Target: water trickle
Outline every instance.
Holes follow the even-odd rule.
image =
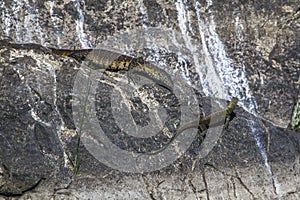
[[[84,0],[75,0],[75,6],[79,15],[79,17],[76,21],[76,31],[80,42],[83,49],[91,48],[89,47],[91,46],[84,31],[84,17],[83,12],[81,8],[81,5],[84,5]]]
[[[12,7],[12,12],[13,10],[12,17],[13,17],[12,24],[16,25],[15,26],[13,29],[15,30],[15,37],[17,42],[22,42],[21,35],[21,24],[19,20],[20,19],[19,14],[20,16],[21,6],[21,2],[17,0],[13,0]]]
[[[148,17],[147,11],[145,10],[147,10],[145,5],[144,4],[143,0],[139,0],[139,5],[140,11],[143,17],[143,18],[142,22],[143,20],[142,26],[146,29],[148,29],[147,23],[149,22]]]
[[[151,62],[155,63],[158,66],[164,68],[164,70],[167,70],[167,64],[165,60],[160,52],[161,49],[167,50],[168,48],[166,44],[161,41],[165,41],[161,38],[165,36],[166,35],[161,35],[163,31],[159,28],[154,28],[148,25],[150,23],[147,11],[147,7],[145,5],[143,0],[139,0],[138,2],[139,2],[138,6],[143,18],[142,19],[143,23],[142,26],[144,30],[143,32],[144,34],[140,36],[142,40],[137,42],[141,43],[140,47],[145,48],[145,46],[149,49],[151,49],[151,53],[147,59]],[[156,36],[159,35],[161,36]]]
[[[201,76],[206,77],[211,76],[211,72],[215,72],[215,75],[208,79],[209,85],[215,84],[218,81],[221,85],[218,89],[208,88],[217,93],[215,94],[220,98],[224,97],[229,100],[231,97],[238,96],[241,102],[240,104],[252,113],[255,111],[256,103],[250,92],[249,84],[247,79],[244,65],[240,65],[234,62],[227,54],[224,45],[220,39],[216,31],[216,27],[214,19],[214,15],[210,12],[210,17],[207,19],[201,16],[201,11],[200,13],[201,5],[198,1],[195,7],[196,10],[199,29],[202,44],[202,48],[205,60],[205,65],[200,67],[205,69],[203,71],[207,73]],[[211,4],[208,4],[208,7],[211,7]],[[212,3],[210,0],[208,3]]]
[[[151,40],[150,36],[149,31],[148,25],[147,25],[149,21],[148,18],[147,10],[144,4],[143,0],[139,0],[139,8],[142,15],[142,25],[145,31],[146,35],[145,40],[146,38],[146,43],[147,47],[149,47],[154,46],[152,47],[156,48],[155,43],[152,43]]]
[[[245,90],[245,88],[249,88],[245,73],[241,68],[234,68],[234,62],[228,57],[224,46],[216,32],[216,28],[213,16],[211,13],[209,19],[203,18],[200,11],[201,7],[201,3],[196,2],[196,10],[199,30],[201,38],[203,52],[205,61],[204,66],[200,67],[208,70],[203,70],[208,74],[202,75],[207,77],[210,86],[215,85],[214,87],[210,88],[217,97],[229,100],[232,96],[238,96],[241,91]],[[210,0],[207,7],[210,7],[212,2]],[[216,86],[215,83],[220,83]],[[249,96],[248,92],[246,95]]]
[[[146,44],[147,48],[148,48],[152,49],[155,53],[152,55],[154,58],[154,60],[160,60],[160,54],[158,53],[158,49],[159,49],[155,42],[153,42],[153,37],[152,39],[151,34],[149,30],[148,23],[149,25],[149,20],[146,6],[144,4],[143,0],[139,0],[139,8],[141,13],[143,17],[143,21],[142,25],[145,31],[145,37],[144,37]]]
[[[43,45],[45,44],[45,35],[42,28],[40,24],[39,17],[38,18],[39,14],[38,16],[39,10],[37,9],[35,9],[35,13],[37,13],[35,22],[36,26],[35,24],[37,34],[40,41],[40,44]]]
[[[251,131],[253,134],[256,141],[257,145],[260,150],[262,157],[264,161],[265,166],[268,174],[271,176],[273,184],[275,188],[275,191],[279,198],[280,200],[282,197],[281,191],[280,187],[280,184],[276,176],[274,175],[270,165],[268,161],[268,157],[264,147],[261,141],[260,137],[258,133],[258,131],[255,127],[257,122],[252,121],[254,120],[247,120],[248,125],[251,129]],[[260,122],[259,124],[261,124]]]
[[[29,6],[30,5],[26,5],[27,9],[23,11],[25,15],[24,18],[23,28],[24,26],[22,33],[22,42],[27,42],[27,43],[32,41],[33,33],[34,29],[30,28],[33,23],[34,19],[35,19],[36,15],[32,13],[32,11]],[[29,3],[25,1],[24,3]],[[25,27],[29,27],[27,28],[25,30]]]
[[[59,48],[61,48],[61,37],[60,39],[61,32],[60,34],[59,29],[60,25],[58,17],[57,17],[55,13],[54,15],[54,9],[53,11],[54,5],[54,1],[50,1],[50,9],[49,11],[51,19],[56,37],[56,41],[57,39],[56,43]]]
[[[2,11],[1,16],[3,20],[2,26],[4,26],[2,30],[4,31],[5,35],[15,38],[16,43],[24,43],[37,42],[39,39],[39,43],[43,45],[45,42],[45,36],[40,25],[39,18],[39,10],[31,7],[28,0],[19,1],[17,0],[13,0],[11,5],[11,9],[7,8],[4,2],[0,3],[0,6]]]
[[[199,67],[203,64],[199,61],[200,55],[198,51],[197,45],[194,45],[190,36],[190,32],[194,32],[191,28],[190,21],[190,19],[187,7],[186,8],[187,1],[178,0],[176,3],[176,8],[178,13],[178,17],[177,18],[182,35],[186,48],[188,49],[193,57],[193,60],[196,67],[197,72],[199,75],[201,83],[203,87],[203,91],[206,95],[210,95],[212,93],[209,81],[204,74],[205,74],[205,72],[201,70],[204,68]],[[213,70],[210,74],[212,75],[215,74]]]
[[[197,44],[193,44],[193,40],[190,36],[193,32],[193,31],[190,25],[189,12],[186,0],[177,0],[176,5],[178,16],[178,22],[185,46],[190,52],[192,54],[195,66],[200,78],[204,93],[208,96],[214,96],[219,98],[228,100],[232,97],[238,97],[240,101],[239,105],[246,109],[249,112],[256,116],[257,104],[254,97],[252,95],[246,75],[245,66],[242,64],[235,63],[226,53],[225,47],[216,31],[216,27],[213,13],[210,9],[213,2],[210,0],[207,1],[207,7],[205,8],[209,13],[208,18],[201,15],[201,5],[197,0],[195,3],[195,7],[198,25],[202,48],[201,49],[201,55],[197,49]],[[259,131],[253,126],[255,125],[253,121],[247,121],[250,128],[265,164],[266,170],[272,179],[276,194],[281,198],[280,185],[269,164],[265,148],[262,144],[260,135],[256,132]],[[243,27],[240,23],[239,14],[237,14],[235,20],[235,26],[238,40],[242,42],[244,41],[243,36]],[[176,43],[176,37],[173,37],[173,42]],[[204,61],[200,62],[199,58],[203,58]]]
[[[6,7],[5,2],[1,2],[0,5],[1,11],[2,9],[1,18],[3,19],[4,23],[4,29],[3,27],[4,33],[7,35],[5,36],[9,36],[10,32],[11,22],[11,16],[10,16],[7,8]]]
[[[200,67],[209,68],[214,68],[214,70],[210,69],[204,71],[215,71],[217,75],[212,77],[212,79],[208,79],[208,83],[214,83],[218,81],[223,86],[216,90],[211,90],[214,91],[222,92],[223,95],[219,96],[218,92],[217,95],[222,98],[222,96],[227,99],[233,96],[239,96],[240,100],[239,104],[249,112],[256,116],[257,116],[257,111],[256,113],[257,105],[255,99],[251,94],[249,84],[247,79],[244,65],[240,66],[236,64],[233,60],[229,58],[225,50],[225,48],[216,31],[213,12],[209,14],[209,19],[202,18],[200,11],[201,5],[197,0],[195,8],[197,13],[197,16],[202,43],[202,46],[205,58],[205,65]],[[254,126],[253,121],[248,121],[249,126],[255,139],[265,164],[268,173],[271,177],[276,190],[277,195],[281,198],[280,188],[280,184],[277,179],[274,175],[268,162],[267,155],[265,149],[262,144],[259,134],[257,134],[257,130]],[[243,41],[242,26],[239,22],[239,15],[237,15],[235,21],[235,26],[238,38],[241,41]],[[208,4],[207,8],[210,8],[212,4],[212,0],[208,0]]]

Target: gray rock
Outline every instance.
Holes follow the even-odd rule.
[[[174,3],[154,0],[130,2],[126,1],[87,1],[68,1],[54,2],[53,7],[50,0],[46,2],[34,1],[29,3],[4,1],[2,16],[4,20],[1,24],[4,35],[10,36],[17,42],[27,43],[32,42],[42,44],[46,46],[54,46],[63,48],[102,47],[115,48],[119,50],[137,54],[153,61],[150,51],[145,56],[145,50],[139,50],[148,47],[152,50],[156,46],[170,50],[181,51],[188,63],[188,72],[182,70],[182,73],[187,73],[196,88],[201,88],[200,80],[193,66],[193,55],[183,38],[181,29],[184,24],[180,24],[178,15],[182,15]],[[273,1],[247,2],[213,2],[211,6],[205,1],[199,1],[197,5],[193,2],[187,3],[184,8],[189,16],[189,26],[191,30],[187,30],[187,35],[192,35],[191,39],[196,49],[203,44],[199,30],[199,25],[203,30],[212,26],[212,19],[216,25],[216,32],[225,45],[226,51],[233,62],[234,68],[245,66],[250,87],[254,97],[259,102],[257,110],[259,115],[281,127],[289,127],[299,89],[299,43],[298,28],[299,9],[296,1],[291,0],[284,3],[275,0]],[[156,32],[161,32],[163,36],[161,41],[151,38],[153,28]],[[205,66],[205,54],[201,52],[199,58],[201,67]],[[169,40],[175,36],[171,34],[176,34],[178,42],[175,47]],[[145,34],[156,45],[153,46],[146,44]],[[196,8],[198,8],[201,16],[201,22],[197,18]],[[80,27],[80,19],[84,23],[82,31]],[[26,15],[27,11],[32,15]],[[282,101],[273,100],[278,98]],[[140,52],[129,52],[133,50]]]
[[[299,162],[300,142],[299,133],[289,130],[293,110],[297,111],[296,104],[299,99],[299,6],[297,1],[291,0],[283,2],[278,0],[253,2],[223,1],[213,1],[211,6],[207,1],[189,1],[179,10],[180,4],[169,1],[154,0],[146,1],[80,1],[39,1],[1,1],[0,43],[0,199],[203,199],[300,199],[299,184],[300,167]],[[162,68],[170,74],[181,74],[195,90],[200,110],[209,114],[213,108],[211,103],[220,102],[214,98],[205,97],[195,61],[205,71],[211,55],[214,68],[221,63],[236,70],[245,69],[247,80],[239,78],[239,84],[235,86],[252,94],[255,98],[257,105],[257,118],[240,107],[235,110],[236,116],[231,122],[228,129],[222,131],[216,143],[211,144],[212,149],[204,156],[201,148],[209,134],[198,134],[183,156],[158,171],[132,174],[114,169],[95,158],[88,147],[82,141],[79,146],[79,160],[81,164],[78,175],[72,174],[73,167],[71,161],[75,159],[77,146],[76,123],[73,110],[74,100],[73,87],[81,65],[75,59],[54,55],[46,47],[69,48],[113,48],[134,56],[143,58],[154,63],[163,63]],[[149,84],[139,91],[140,96],[132,99],[132,119],[141,127],[149,125],[151,121],[151,108],[145,101],[150,94],[169,110],[167,121],[168,133],[160,130],[158,134],[147,139],[132,140],[136,138],[120,128],[112,113],[126,109],[128,105],[122,101],[115,111],[111,106],[112,85],[103,84],[98,88],[96,98],[97,118],[110,139],[119,148],[130,152],[147,151],[158,149],[168,141],[166,134],[173,134],[176,127],[182,124],[176,111],[176,98],[166,94],[163,89]],[[184,23],[178,19],[186,11],[189,21]],[[123,160],[122,156],[113,157],[113,152],[108,152],[107,157]],[[220,134],[220,129],[210,129],[211,133]],[[225,61],[220,49],[223,48],[227,55]],[[84,21],[82,31],[79,23],[83,15]],[[213,38],[215,32],[223,47]],[[185,24],[189,28],[185,34],[182,29]],[[243,88],[245,81],[249,82],[249,88]],[[207,48],[213,47],[205,54],[205,43]],[[121,80],[117,75],[112,79]],[[127,117],[122,112],[119,117]],[[192,45],[187,45],[189,38]],[[55,2],[52,8],[51,2]]]
[[[37,45],[26,45],[25,47],[21,45],[7,45],[2,40],[1,69],[1,110],[0,135],[1,139],[0,144],[1,179],[0,193],[6,195],[19,195],[35,187],[44,180],[49,179],[60,171],[64,167],[63,148],[57,133],[58,128],[62,125],[58,115],[53,92],[54,85],[52,77],[47,68],[38,62],[46,60],[37,60],[38,54],[32,52],[31,57],[29,51],[38,52],[40,56],[45,53],[42,47],[37,48]]]
[[[277,198],[292,199],[298,196],[297,179],[299,172],[299,134],[286,129],[277,127],[246,112],[241,107],[235,110],[236,116],[230,124],[229,129],[223,131],[215,146],[207,156],[200,158],[201,144],[206,136],[202,134],[198,136],[184,155],[172,164],[158,171],[141,174],[131,174],[112,169],[98,161],[87,149],[84,143],[80,143],[79,156],[81,164],[79,174],[70,180],[72,167],[70,162],[75,156],[77,138],[74,134],[75,125],[72,116],[72,85],[80,63],[72,59],[52,55],[45,49],[36,45],[15,45],[2,42],[3,49],[1,67],[1,151],[1,194],[6,196],[21,195],[20,199],[38,199],[42,198],[81,199],[105,198],[121,199],[176,198],[181,199],[210,198],[244,198],[248,199],[261,198]],[[134,150],[140,146],[129,143],[130,139],[115,132],[111,121],[106,121],[107,131],[114,135],[115,144],[121,148]],[[206,113],[210,112],[211,99],[202,97],[198,93],[201,106]],[[111,90],[104,87],[99,94],[103,94]],[[106,108],[100,105],[107,100],[103,99],[97,103],[99,107]],[[260,139],[261,149],[257,147],[257,139],[258,135]],[[252,127],[247,123],[251,120],[255,121]],[[153,147],[162,144],[152,143]],[[138,112],[142,107],[136,107]],[[153,93],[155,88],[150,88]],[[106,112],[101,112],[100,117]],[[69,159],[63,155],[69,155]],[[124,139],[118,141],[120,137]]]

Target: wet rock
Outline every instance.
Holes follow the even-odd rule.
[[[110,167],[96,159],[84,142],[80,144],[78,157],[81,163],[78,176],[72,176],[71,171],[73,167],[71,163],[76,156],[77,140],[72,105],[74,96],[73,87],[80,64],[75,59],[53,55],[45,48],[35,45],[23,45],[11,44],[7,41],[2,43],[1,82],[1,136],[0,172],[1,194],[6,196],[19,195],[23,198],[29,198],[38,199],[42,197],[70,198],[75,196],[85,199],[93,197],[107,198],[112,195],[117,198],[120,196],[129,199],[133,196],[137,198],[171,198],[175,196],[182,198],[192,198],[196,196],[206,198],[218,197],[226,195],[232,197],[246,196],[248,199],[265,197],[276,198],[280,196],[291,198],[295,194],[290,191],[297,191],[297,176],[299,172],[299,135],[286,129],[275,127],[270,123],[254,116],[239,107],[235,110],[236,116],[231,122],[227,130],[219,129],[209,129],[213,135],[220,133],[220,138],[211,144],[213,148],[205,155],[202,147],[209,133],[199,134],[183,156],[170,165],[158,170],[141,174],[124,173]],[[153,143],[146,143],[135,141],[114,128],[116,122],[112,120],[101,121],[103,116],[112,117],[112,111],[107,103],[113,101],[110,96],[112,91],[110,86],[98,87],[97,99],[98,113],[98,119],[113,141],[118,148],[131,151],[149,151],[160,147],[169,138],[162,138],[156,135]],[[144,104],[145,96],[153,93],[154,97],[171,109],[178,109],[172,97],[164,94],[164,89],[151,85],[144,86],[144,92],[139,93],[144,101],[135,101],[132,108],[137,110],[131,113],[136,116],[141,114],[145,122],[149,122],[148,113],[140,112],[146,109],[149,102]],[[211,104],[217,99],[203,98],[200,93],[196,93],[200,107],[206,113],[211,113]],[[169,114],[176,120],[169,124],[173,126],[181,122],[176,121],[178,113]],[[292,184],[285,185],[287,180]],[[175,129],[170,126],[170,130]]]
[[[13,39],[0,42],[0,181],[0,198],[25,199],[89,199],[93,198],[138,199],[222,199],[299,199],[299,176],[300,172],[299,155],[299,133],[286,129],[291,121],[293,109],[297,114],[297,97],[299,103],[299,38],[298,34],[299,8],[296,1],[264,1],[255,2],[237,1],[231,2],[212,1],[212,5],[203,0],[184,3],[158,0],[142,1],[86,1],[31,1],[27,4],[21,1],[3,1],[1,4],[0,39],[9,37]],[[236,116],[230,124],[228,130],[211,129],[213,134],[221,133],[219,139],[211,145],[212,149],[203,157],[202,146],[209,135],[199,132],[184,155],[169,165],[159,170],[142,174],[132,174],[113,169],[96,159],[84,143],[79,144],[80,171],[76,177],[72,175],[72,163],[76,156],[77,141],[76,126],[73,110],[73,88],[75,79],[81,65],[75,59],[53,55],[46,46],[61,48],[78,49],[85,46],[116,49],[131,55],[156,63],[162,63],[162,68],[171,74],[178,73],[188,81],[196,91],[200,111],[210,113],[212,109],[211,104],[217,100],[204,97],[199,70],[205,74],[209,64],[231,66],[237,70],[245,68],[247,80],[240,80],[238,87],[254,95],[257,105],[257,118],[239,107],[235,110]],[[142,152],[158,149],[167,142],[181,122],[178,118],[179,112],[174,112],[167,123],[168,131],[163,131],[147,140],[138,136],[138,143],[131,139],[137,136],[127,135],[118,122],[111,120],[113,111],[109,107],[111,86],[98,90],[97,99],[98,118],[114,145],[123,151]],[[151,107],[139,98],[133,99],[132,116],[136,123],[146,127],[151,121]],[[167,107],[176,101],[168,96],[161,96],[161,90],[151,86],[149,91]],[[122,159],[123,157],[106,154],[108,158]],[[75,6],[79,3],[84,19]],[[242,88],[245,82],[249,83],[249,88]],[[224,59],[221,49],[228,54]],[[170,112],[177,107],[169,107]],[[165,158],[160,158],[162,164]],[[123,110],[118,106],[117,111]]]
[[[200,36],[209,28],[214,29],[212,23],[216,24],[216,33],[224,44],[228,54],[237,69],[245,67],[250,87],[254,97],[259,103],[257,109],[259,115],[279,126],[287,128],[290,124],[299,88],[299,44],[297,32],[297,20],[299,16],[299,9],[297,3],[291,0],[283,3],[279,1],[264,1],[252,3],[246,2],[214,2],[210,6],[206,1],[190,2],[185,5],[153,0],[132,2],[122,1],[87,1],[46,2],[34,1],[28,4],[5,1],[2,6],[4,10],[1,17],[5,20],[1,24],[4,35],[12,37],[15,41],[25,43],[32,42],[50,46],[69,48],[94,47],[104,47],[113,48],[123,51],[130,49],[135,51],[145,48],[148,44],[146,36],[156,44],[156,50],[165,49],[170,52],[180,50],[180,54],[184,55],[185,63],[192,63],[187,65],[188,71],[182,70],[197,89],[201,87],[199,76],[196,69],[193,56],[187,41],[182,34],[184,24],[188,26],[186,35],[190,35],[191,41],[197,48],[204,44]],[[200,48],[201,56],[199,65],[205,68],[207,55]],[[32,15],[21,12],[14,14],[13,10],[22,8]],[[167,62],[168,70],[173,70],[175,66]],[[153,61],[150,54],[144,55],[142,50],[142,56]],[[179,17],[186,13],[187,22],[183,22],[184,17]],[[162,32],[162,36],[156,36],[157,32]],[[38,13],[34,8],[38,5]],[[29,19],[33,25],[27,24]],[[82,31],[79,24],[83,23]],[[157,37],[161,40],[153,40]],[[126,52],[131,54],[136,52]]]
[[[293,110],[296,102],[299,89],[299,53],[295,53],[299,50],[299,39],[296,29],[299,16],[298,5],[293,1],[282,3],[275,1],[260,1],[250,5],[249,2],[234,2],[233,5],[220,3],[216,2],[211,10],[215,15],[218,22],[218,33],[226,45],[231,58],[235,59],[237,65],[241,64],[245,66],[253,92],[255,98],[259,103],[257,111],[259,115],[279,126],[287,128],[290,123]],[[279,23],[278,19],[281,19]]]

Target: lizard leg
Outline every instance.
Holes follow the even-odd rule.
[[[224,129],[227,130],[229,126],[230,119],[230,115],[228,116],[226,116],[224,125]]]
[[[199,126],[198,127],[200,131],[201,132],[205,131],[207,128],[207,126],[206,125],[201,123],[201,120],[207,115],[203,112],[200,112],[199,115],[199,119],[198,117],[199,121]]]

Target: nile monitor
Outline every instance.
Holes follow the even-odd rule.
[[[159,153],[166,149],[182,132],[188,129],[193,128],[198,128],[202,132],[206,130],[210,127],[213,127],[221,125],[225,123],[225,128],[227,128],[232,113],[236,106],[239,100],[235,97],[233,97],[230,102],[226,108],[216,112],[210,114],[210,115],[203,117],[199,117],[199,119],[188,123],[184,125],[177,130],[175,134],[166,145],[162,148],[156,151],[148,152],[144,154],[150,155],[154,155]]]
[[[96,70],[99,69],[104,69],[107,71],[115,72],[122,71],[129,71],[129,73],[134,73],[139,74],[150,79],[159,85],[171,91],[173,87],[173,82],[170,77],[168,73],[156,66],[150,63],[145,61],[141,58],[136,58],[118,53],[113,51],[110,51],[102,49],[83,49],[79,50],[59,49],[51,48],[52,52],[57,55],[70,57],[74,58],[78,61],[84,61],[91,68]]]

